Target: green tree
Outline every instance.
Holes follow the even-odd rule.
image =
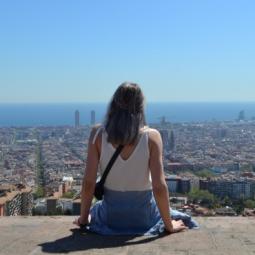
[[[221,203],[223,206],[228,206],[232,205],[232,200],[227,196],[225,196],[223,200],[222,199]]]
[[[233,200],[233,207],[232,205],[233,209],[238,213],[236,214],[241,214],[243,211],[245,207],[244,203],[244,199],[242,198],[241,198],[237,200]]]
[[[67,198],[72,199],[74,197],[75,193],[74,191],[67,191],[69,192],[65,192],[62,196],[63,198]]]
[[[206,178],[210,177],[214,177],[216,175],[208,169],[204,169],[202,170],[201,170],[195,173],[198,177]]]
[[[244,204],[245,208],[250,208],[251,209],[255,208],[255,201],[250,199],[246,200],[245,199]]]
[[[37,179],[37,184],[40,186],[45,187],[45,182],[44,169],[42,159],[42,146],[41,142],[38,142],[38,144],[36,150],[36,163]]]
[[[197,203],[199,202],[201,205],[208,206],[210,208],[212,208],[216,206],[217,202],[218,202],[216,197],[213,194],[206,190],[200,190],[196,188],[193,188],[188,194],[189,199],[194,202]]]
[[[245,164],[241,166],[240,171],[245,172],[252,172],[253,170],[253,166],[250,164]]]
[[[39,185],[36,190],[34,194],[36,200],[38,198],[44,197],[44,190],[42,186],[40,185]]]

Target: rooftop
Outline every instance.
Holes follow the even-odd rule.
[[[0,255],[14,255],[61,254],[103,254],[134,255],[132,254],[173,255],[225,255],[229,254],[234,255],[251,254],[255,254],[255,218],[241,217],[222,217],[196,218],[201,225],[200,230],[189,230],[183,233],[176,234],[159,237],[132,237],[128,236],[108,237],[91,234],[82,235],[72,223],[74,216],[65,216],[47,217],[49,216],[33,217],[18,216],[16,217],[0,217]]]
[[[18,194],[29,192],[31,192],[31,188],[27,186],[28,187],[21,185],[22,186],[16,185],[18,186],[12,185],[1,185],[0,188],[1,191],[3,191],[3,195],[0,198],[0,205],[4,204],[9,201],[10,201]]]

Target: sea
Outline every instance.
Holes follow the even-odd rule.
[[[51,126],[74,125],[74,114],[77,109],[80,113],[80,124],[85,125],[90,124],[90,115],[93,109],[96,113],[96,123],[103,123],[107,109],[107,103],[0,103],[0,127],[42,126]],[[152,124],[160,123],[161,117],[165,117],[166,121],[174,123],[193,122],[229,121],[233,121],[237,119],[240,111],[244,111],[246,120],[255,119],[255,102],[212,102],[183,102],[157,103],[153,102],[146,105],[146,115],[147,123]]]

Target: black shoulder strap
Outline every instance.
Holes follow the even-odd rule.
[[[106,168],[100,181],[101,184],[104,185],[106,179],[114,163],[122,150],[124,146],[123,145],[119,145],[116,149]]]

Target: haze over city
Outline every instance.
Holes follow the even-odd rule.
[[[40,254],[44,253],[95,254],[148,254],[254,254],[255,208],[255,35],[255,2],[251,0],[157,0],[101,0],[36,0],[1,0],[0,5],[0,228],[0,254]],[[125,81],[138,83],[138,87],[131,84],[123,84],[114,96],[112,104],[108,104],[116,88]],[[100,198],[94,192],[99,178],[104,194]],[[146,96],[144,101],[139,85]],[[184,230],[175,237],[171,235]]]
[[[254,1],[219,1],[171,1],[133,0],[126,2],[114,0],[104,1],[50,1],[15,0],[13,1],[1,1],[0,30],[1,39],[0,58],[0,84],[1,88],[0,103],[35,102],[107,102],[118,85],[125,80],[137,82],[142,86],[148,101],[153,102],[165,101],[169,102],[182,101],[255,101],[254,72],[255,66],[255,35],[253,31],[255,26],[254,9],[255,5]]]

